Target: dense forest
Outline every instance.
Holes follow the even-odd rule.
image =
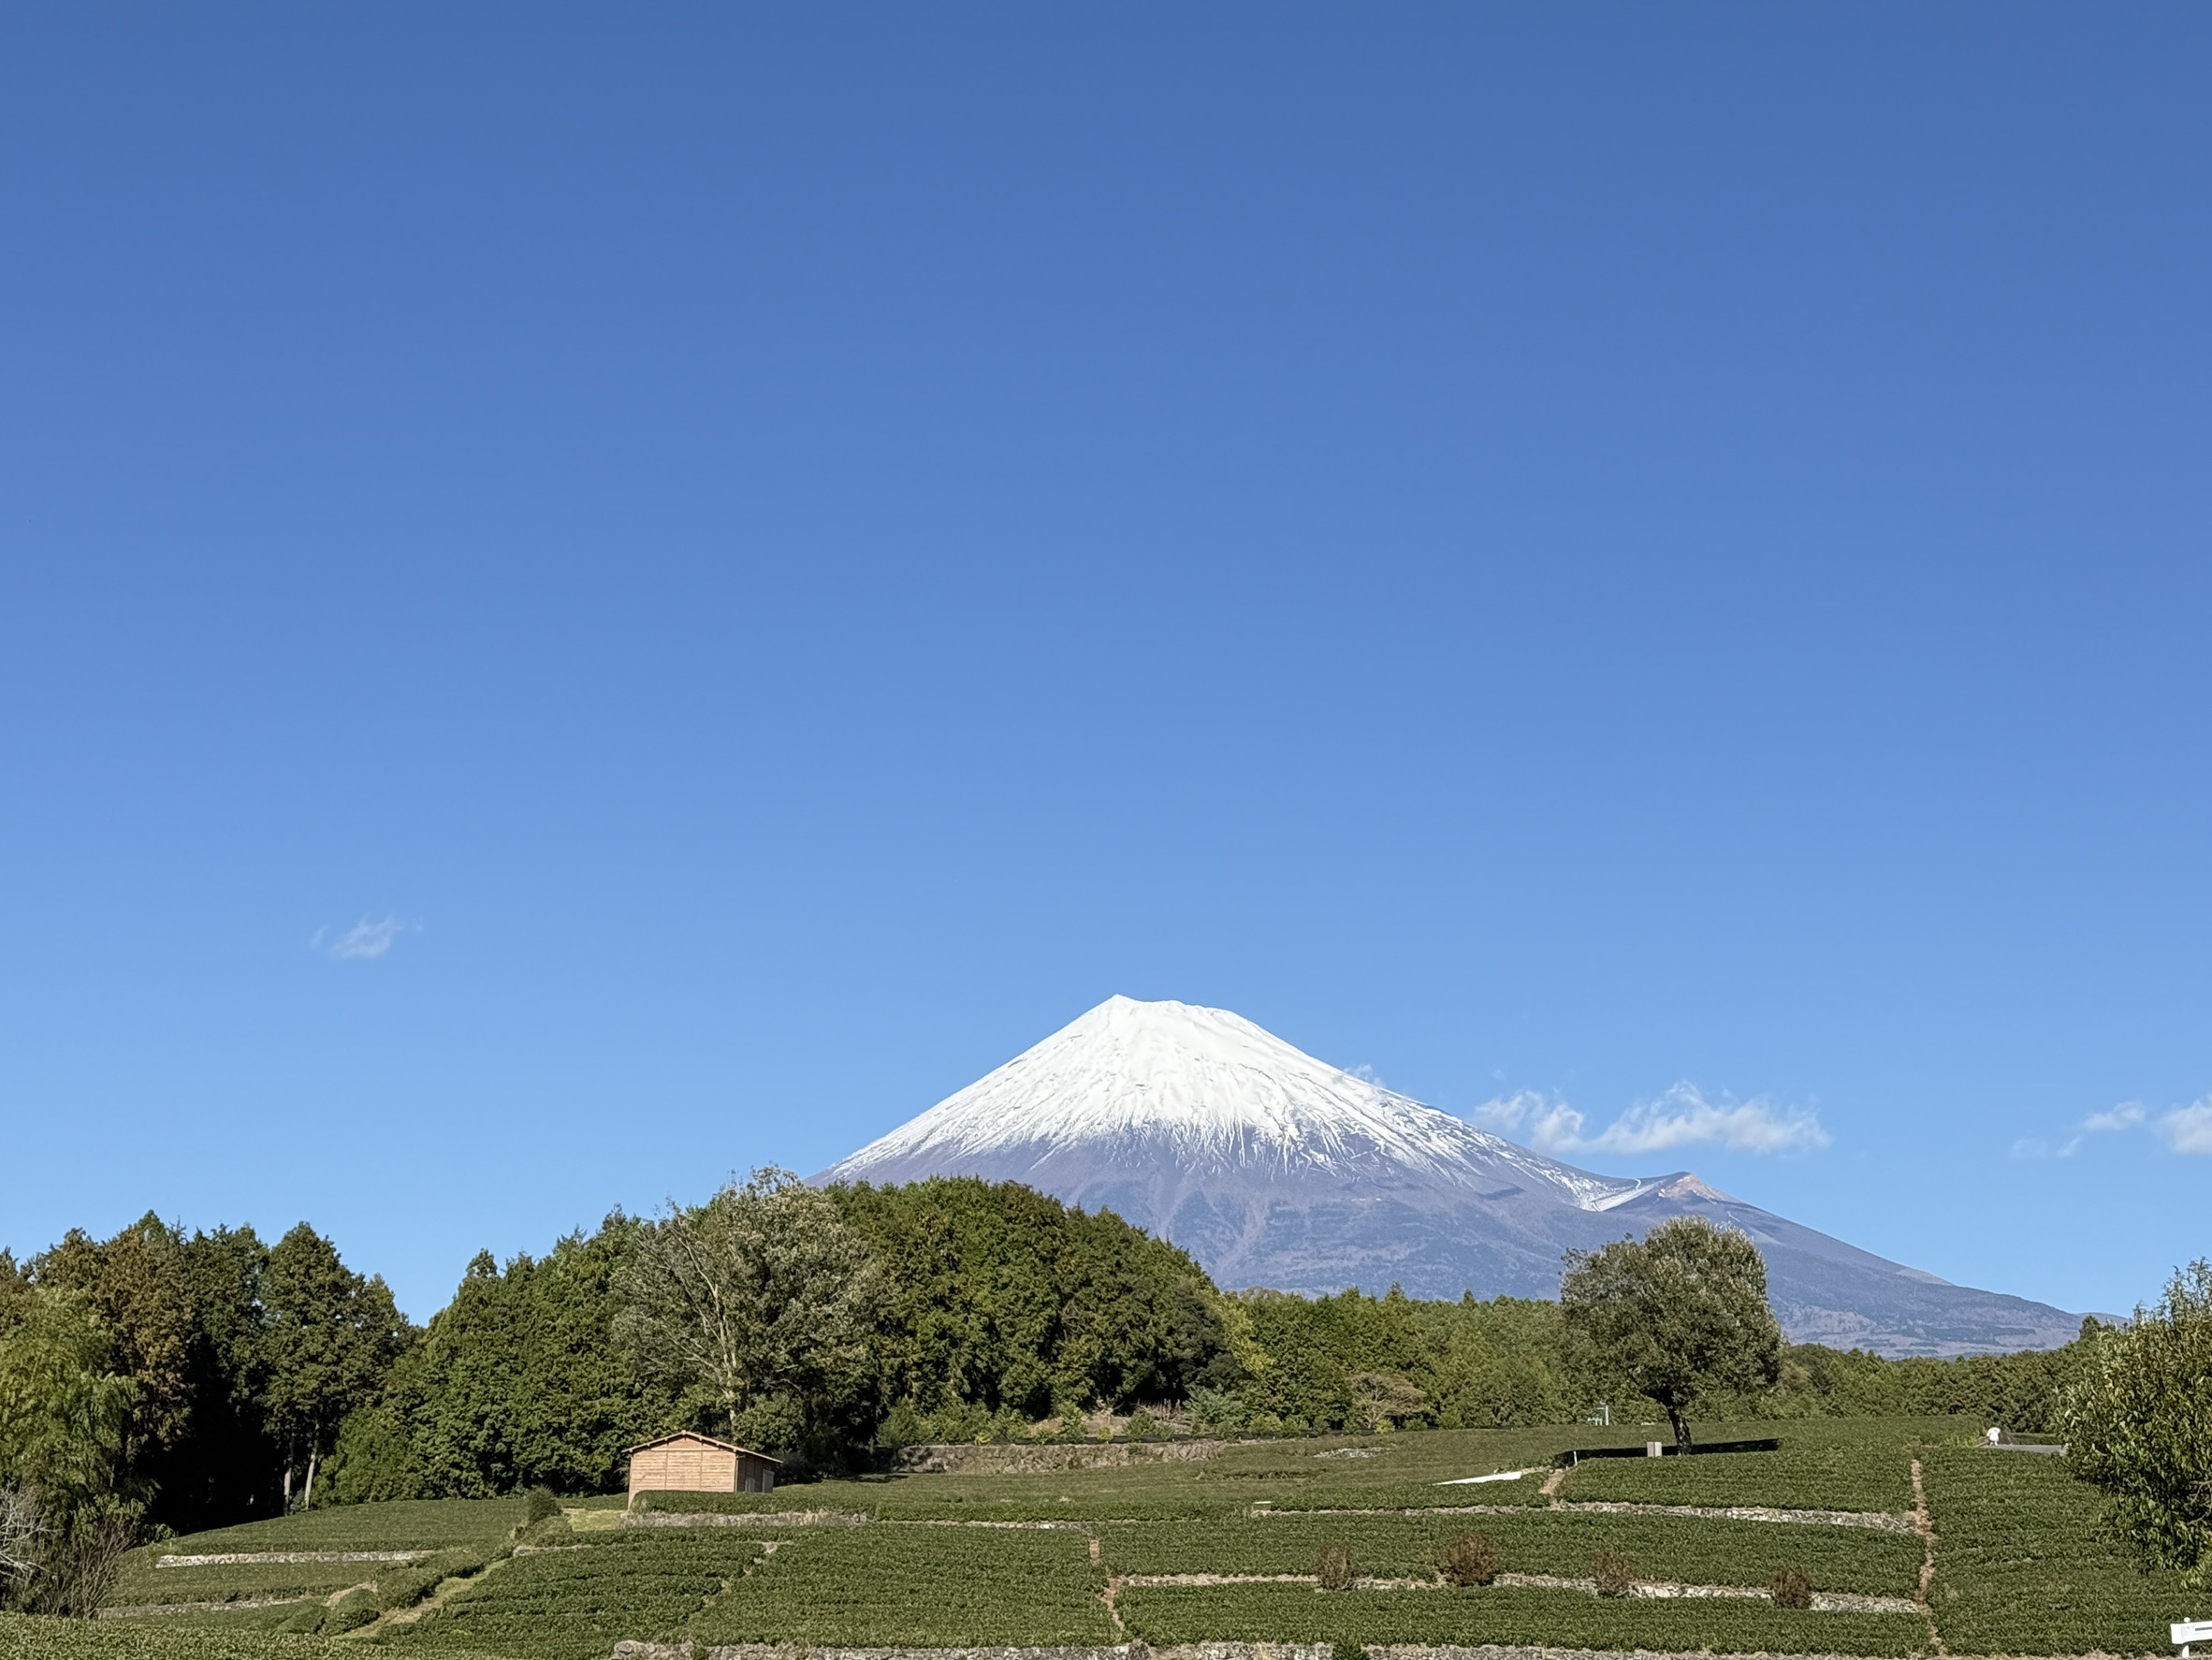
[[[269,1246],[247,1228],[187,1233],[151,1216],[103,1242],[77,1232],[21,1266],[0,1252],[0,1491],[36,1492],[62,1534],[196,1528],[310,1504],[502,1493],[534,1485],[576,1493],[616,1485],[627,1446],[674,1427],[697,1426],[779,1451],[803,1470],[856,1466],[907,1443],[1096,1434],[1109,1413],[1124,1434],[1291,1434],[1570,1422],[1597,1409],[1602,1391],[1569,1361],[1558,1304],[1539,1301],[1222,1293],[1186,1254],[1105,1214],[1086,1215],[1017,1186],[962,1179],[818,1191],[765,1171],[698,1208],[647,1219],[618,1214],[535,1256],[472,1261],[450,1303],[418,1331],[400,1318],[382,1279],[358,1274],[304,1222]],[[2020,1430],[2048,1428],[2081,1345],[2051,1353],[1897,1361],[1805,1345],[1788,1348],[1773,1389],[1701,1403],[1708,1418],[1965,1412]],[[1648,1403],[1611,1400],[1617,1418],[1649,1419]]]

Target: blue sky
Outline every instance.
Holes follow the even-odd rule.
[[[427,1318],[479,1246],[505,1255],[765,1161],[818,1170],[1116,992],[1230,1006],[1310,1051],[1464,1115],[1514,1099],[1595,1169],[1693,1169],[1739,1195],[1943,1275],[2084,1308],[2124,1309],[2196,1253],[2212,1149],[2207,744],[2212,503],[2212,16],[2185,7],[828,7],[15,8],[0,36],[0,859],[10,900],[0,972],[0,1244],[32,1250],[75,1224],[313,1220]]]

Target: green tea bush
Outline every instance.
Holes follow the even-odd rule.
[[[357,1590],[349,1593],[329,1609],[322,1624],[324,1633],[334,1635],[356,1629],[373,1622],[381,1611],[379,1594],[373,1590]]]
[[[542,1660],[601,1660],[623,1638],[651,1639],[674,1634],[744,1572],[759,1554],[760,1544],[719,1529],[643,1531],[609,1536],[605,1544],[512,1558],[414,1623],[378,1631],[378,1641],[405,1649],[476,1649]]]
[[[381,1581],[387,1573],[406,1572],[406,1565],[392,1563],[250,1563],[179,1568],[159,1568],[152,1553],[134,1555],[109,1601],[110,1606],[153,1606],[179,1603],[256,1601],[313,1595],[323,1598],[371,1578]]]
[[[465,1549],[444,1551],[415,1565],[388,1573],[380,1573],[377,1578],[380,1607],[386,1611],[410,1607],[427,1598],[444,1580],[480,1573],[489,1561],[489,1553],[480,1551]]]
[[[1637,1558],[1655,1579],[1761,1589],[1780,1566],[1803,1568],[1816,1589],[1908,1596],[1916,1589],[1923,1547],[1914,1535],[1857,1528],[1678,1517],[1517,1510],[1481,1519],[1481,1529],[1494,1543],[1500,1570],[1566,1575],[1581,1574],[1593,1551],[1606,1548]],[[1113,1574],[1310,1574],[1317,1548],[1332,1540],[1349,1545],[1366,1573],[1389,1579],[1432,1575],[1453,1536],[1468,1530],[1467,1517],[1276,1516],[1266,1518],[1204,1518],[1177,1522],[1106,1523],[1099,1528],[1103,1562]]]
[[[87,1621],[0,1613],[0,1660],[361,1660],[367,1653],[359,1637],[334,1641],[327,1638],[242,1628],[233,1624],[211,1629],[178,1618]],[[513,1660],[474,1651],[449,1650],[438,1660]]]
[[[530,1488],[524,1495],[526,1525],[540,1522],[560,1514],[560,1508],[558,1499],[549,1488],[541,1485]]]
[[[2205,1606],[2171,1571],[2139,1573],[2100,1529],[2098,1492],[2073,1477],[2059,1459],[1963,1448],[1930,1449],[1924,1457],[1926,1485],[1938,1541],[1931,1605],[1938,1630],[1954,1653],[2026,1654],[2145,1653],[2168,1652],[2166,1624]]]
[[[1917,1615],[1818,1613],[1777,1609],[1764,1600],[1697,1598],[1608,1600],[1575,1592],[1494,1586],[1477,1593],[1356,1589],[1328,1596],[1296,1584],[1124,1588],[1115,1604],[1131,1636],[1157,1647],[1211,1641],[1517,1646],[1681,1653],[1906,1656],[1926,1650],[1926,1629]]]
[[[1780,1429],[1781,1448],[1770,1452],[1712,1453],[1658,1459],[1612,1458],[1583,1461],[1568,1472],[1559,1496],[1568,1500],[1601,1500],[1716,1507],[1757,1506],[1790,1508],[1901,1512],[1911,1509],[1910,1461],[1914,1437],[1956,1433],[1954,1426],[1879,1420],[1826,1420]],[[1749,1426],[1754,1433],[1776,1434],[1775,1425]]]
[[[146,1553],[198,1554],[301,1551],[428,1549],[501,1542],[524,1518],[525,1507],[519,1498],[410,1500],[331,1507],[178,1537]]]
[[[328,1612],[327,1607],[319,1601],[309,1601],[301,1605],[279,1625],[279,1631],[292,1634],[312,1635],[321,1631]]]
[[[810,1647],[966,1647],[1108,1644],[1117,1640],[1103,1603],[1105,1570],[1090,1561],[1087,1539],[1078,1532],[880,1525],[860,1528],[797,1531],[681,1632],[703,1644],[779,1643]]]

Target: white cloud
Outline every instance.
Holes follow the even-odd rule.
[[[2156,1121],[2155,1132],[2172,1152],[2191,1155],[2212,1155],[2212,1096],[2208,1096],[2192,1104],[2167,1112]]]
[[[2072,1158],[2092,1135],[2123,1133],[2145,1128],[2173,1152],[2185,1155],[2212,1155],[2212,1095],[2192,1104],[2167,1111],[2154,1118],[2143,1105],[2132,1101],[2084,1116],[2070,1138],[2055,1146],[2040,1139],[2031,1138],[2015,1142],[2012,1150],[2014,1158]]]
[[[337,960],[375,960],[387,954],[401,933],[419,930],[420,925],[390,916],[378,919],[364,919],[332,939],[327,929],[319,929],[311,941],[311,947]]]
[[[2116,1132],[2138,1126],[2145,1121],[2146,1114],[2140,1105],[2128,1103],[2109,1111],[2090,1114],[2081,1121],[2079,1129],[2084,1134]]]
[[[1778,1107],[1762,1097],[1740,1102],[1708,1099],[1695,1085],[1681,1082],[1654,1100],[1638,1102],[1596,1134],[1586,1133],[1587,1116],[1571,1107],[1530,1091],[1487,1103],[1473,1114],[1477,1124],[1502,1131],[1525,1132],[1531,1144],[1543,1151],[1644,1154],[1696,1145],[1718,1145],[1731,1151],[1768,1155],[1826,1146],[1830,1139],[1810,1108]]]

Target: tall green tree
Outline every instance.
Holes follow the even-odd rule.
[[[502,1270],[488,1252],[473,1260],[451,1301],[396,1364],[376,1402],[348,1417],[327,1471],[330,1493],[339,1500],[489,1496],[541,1484],[561,1493],[598,1493],[618,1482],[626,1449],[677,1419],[677,1391],[647,1378],[632,1354],[613,1341],[614,1274],[628,1254],[639,1224],[617,1211],[591,1235],[571,1234],[541,1259],[519,1254]]]
[[[346,1268],[333,1245],[302,1221],[271,1248],[261,1280],[266,1410],[282,1454],[284,1502],[291,1505],[294,1473],[305,1465],[301,1506],[312,1505],[316,1466],[330,1450],[346,1414],[371,1399],[411,1334],[381,1276],[365,1277]]]
[[[2212,1264],[2201,1259],[2175,1274],[2155,1308],[2139,1308],[2130,1326],[2091,1333],[2086,1363],[2066,1396],[2061,1417],[2071,1466],[2106,1494],[2106,1519],[2111,1531],[2145,1564],[2180,1569],[2194,1587],[2212,1588]]]
[[[95,1611],[113,1580],[115,1566],[134,1530],[142,1497],[125,1473],[125,1445],[138,1386],[115,1369],[111,1339],[86,1294],[77,1289],[17,1284],[0,1293],[0,1493],[5,1493],[13,1541],[7,1588],[9,1598],[38,1611],[79,1615]]]
[[[280,1456],[269,1426],[267,1407],[267,1347],[261,1288],[270,1253],[251,1228],[218,1227],[182,1241],[179,1260],[193,1310],[185,1366],[189,1433],[164,1455],[155,1476],[154,1518],[184,1532],[271,1514],[280,1505]]]
[[[124,1422],[122,1454],[125,1480],[148,1489],[157,1483],[164,1460],[183,1443],[191,1420],[191,1356],[194,1308],[178,1231],[151,1213],[108,1240],[96,1242],[81,1230],[71,1230],[61,1243],[33,1260],[32,1274],[38,1284],[80,1294],[109,1336],[116,1369],[133,1382],[132,1402]]]
[[[866,1240],[844,1221],[834,1201],[783,1170],[765,1167],[696,1208],[675,1207],[640,1229],[618,1277],[617,1335],[648,1373],[677,1383],[731,1435],[827,1456],[866,1412],[875,1371],[871,1343],[886,1302],[883,1270]]]
[[[1561,1293],[1562,1315],[1571,1351],[1595,1373],[1652,1400],[1666,1413],[1679,1449],[1692,1446],[1687,1413],[1701,1394],[1769,1389],[1780,1377],[1782,1339],[1767,1299],[1764,1261],[1749,1236],[1694,1216],[1663,1222],[1641,1241],[1623,1239],[1591,1252],[1567,1252]]]

